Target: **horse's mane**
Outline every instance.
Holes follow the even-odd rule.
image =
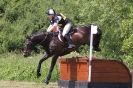
[[[35,39],[41,36],[41,38],[45,37],[46,36],[50,39],[54,36],[55,37],[56,36],[57,38],[58,34],[58,33],[51,32],[41,31],[37,31],[39,32],[35,32],[31,34],[30,39]]]
[[[35,32],[32,32],[32,35],[31,33],[30,38],[34,38],[41,35],[46,35],[48,33],[45,31],[39,31]]]
[[[32,32],[31,36],[36,36],[41,34],[45,34],[46,31],[38,31],[36,32]]]

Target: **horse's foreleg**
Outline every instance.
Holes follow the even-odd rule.
[[[51,75],[55,65],[58,58],[58,56],[53,56],[51,63],[51,64],[47,77],[45,81],[46,84],[49,84],[49,81],[51,77]]]
[[[41,69],[41,65],[43,62],[44,61],[50,57],[50,55],[46,53],[44,55],[40,60],[37,67],[37,77],[40,77],[41,75],[40,71]]]

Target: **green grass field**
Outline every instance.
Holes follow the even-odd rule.
[[[27,81],[42,82],[45,78],[47,74],[48,70],[50,66],[50,62],[51,58],[50,58],[42,64],[42,76],[39,78],[36,77],[36,69],[38,62],[42,55],[42,54],[37,55],[33,55],[27,58],[24,58],[22,55],[18,54],[10,53],[6,53],[8,54],[1,54],[0,57],[0,80],[12,80],[23,81]],[[51,81],[55,81],[58,80],[58,74],[59,76],[58,67],[57,65],[59,64],[56,64],[56,65],[53,72],[52,76]]]

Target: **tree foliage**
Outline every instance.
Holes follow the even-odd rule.
[[[102,48],[102,52],[99,54],[105,57],[118,58],[123,58],[127,60],[128,63],[129,58],[127,59],[125,58],[129,57],[133,57],[133,27],[133,1],[131,0],[79,0],[48,0],[50,1],[44,0],[1,0],[0,3],[0,53],[18,50],[23,44],[26,35],[29,35],[34,32],[42,30],[45,30],[48,26],[49,25],[47,17],[45,13],[46,12],[48,8],[53,8],[57,11],[62,13],[72,20],[74,24],[74,26],[82,25],[86,25],[90,23],[93,23],[99,25],[103,32],[102,38],[100,46]]]

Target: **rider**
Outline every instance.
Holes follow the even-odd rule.
[[[58,29],[63,29],[63,30],[62,34],[65,39],[67,40],[68,44],[68,48],[72,48],[76,46],[73,44],[71,38],[70,40],[70,36],[69,33],[72,26],[72,24],[70,20],[66,19],[66,17],[62,14],[61,13],[59,14],[56,13],[54,9],[49,9],[47,13],[48,17],[50,21],[50,24],[47,30],[47,32],[59,32],[60,30]]]

